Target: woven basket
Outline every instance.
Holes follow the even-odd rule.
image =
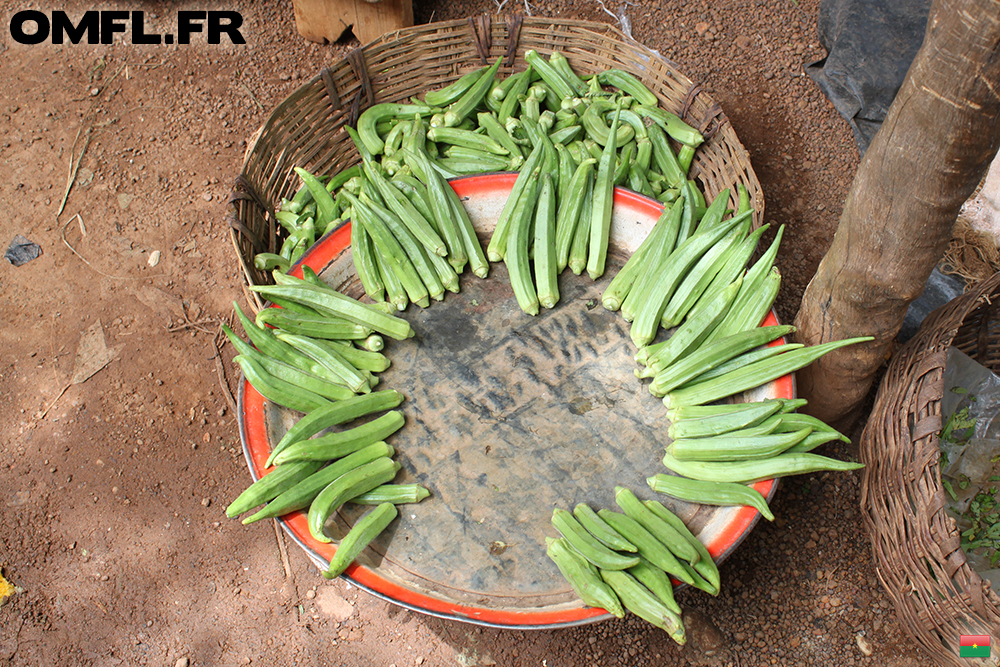
[[[428,24],[394,32],[349,53],[343,60],[325,69],[279,104],[251,142],[230,198],[231,236],[247,281],[251,284],[271,283],[271,276],[254,268],[253,257],[258,252],[277,252],[283,231],[274,218],[275,207],[298,188],[295,165],[320,174],[333,174],[360,160],[343,126],[354,125],[360,112],[376,103],[401,102],[451,83],[469,71],[504,56],[500,77],[525,68],[523,53],[531,48],[546,56],[557,50],[565,54],[575,71],[584,75],[614,67],[635,74],[660,99],[662,107],[676,113],[708,137],[696,153],[690,173],[709,197],[740,182],[748,188],[755,211],[755,226],[762,224],[764,203],[761,187],[750,165],[749,157],[719,105],[660,55],[634,41],[612,26],[599,23],[513,16],[501,22],[484,15],[473,18]],[[255,309],[264,306],[255,293],[250,295]]]
[[[1000,273],[996,274],[927,316],[918,333],[891,360],[860,443],[860,457],[866,467],[862,483],[861,508],[873,543],[877,574],[898,612],[900,624],[939,664],[968,665],[974,661],[958,658],[960,635],[989,635],[1000,639],[1000,599],[967,563],[955,522],[945,511],[946,494],[941,483],[939,437],[942,426],[943,375],[948,348],[953,345],[994,372],[1000,371]]]

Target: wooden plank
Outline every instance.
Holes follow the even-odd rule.
[[[365,44],[389,32],[413,25],[412,0],[383,0],[369,3],[365,0],[292,0],[297,29],[302,36],[313,42],[326,43],[338,41],[349,28],[361,42]]]

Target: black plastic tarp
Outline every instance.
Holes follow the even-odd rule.
[[[821,0],[818,22],[819,39],[829,55],[824,59],[807,65],[806,71],[852,127],[859,150],[863,154],[883,121],[914,57],[922,44],[931,2],[927,0]]]

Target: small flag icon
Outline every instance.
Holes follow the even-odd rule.
[[[960,651],[959,656],[965,658],[986,657],[990,657],[990,636],[986,635],[960,635]]]

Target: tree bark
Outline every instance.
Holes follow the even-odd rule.
[[[855,417],[900,327],[909,304],[921,294],[929,275],[947,248],[959,210],[975,189],[997,152],[1000,108],[1000,0],[934,0],[924,41],[882,126],[859,165],[830,249],[807,288],[796,321],[798,341],[811,344],[864,335],[875,336],[873,341],[836,350],[797,374],[799,393],[809,401],[809,412],[829,422],[842,424]]]

